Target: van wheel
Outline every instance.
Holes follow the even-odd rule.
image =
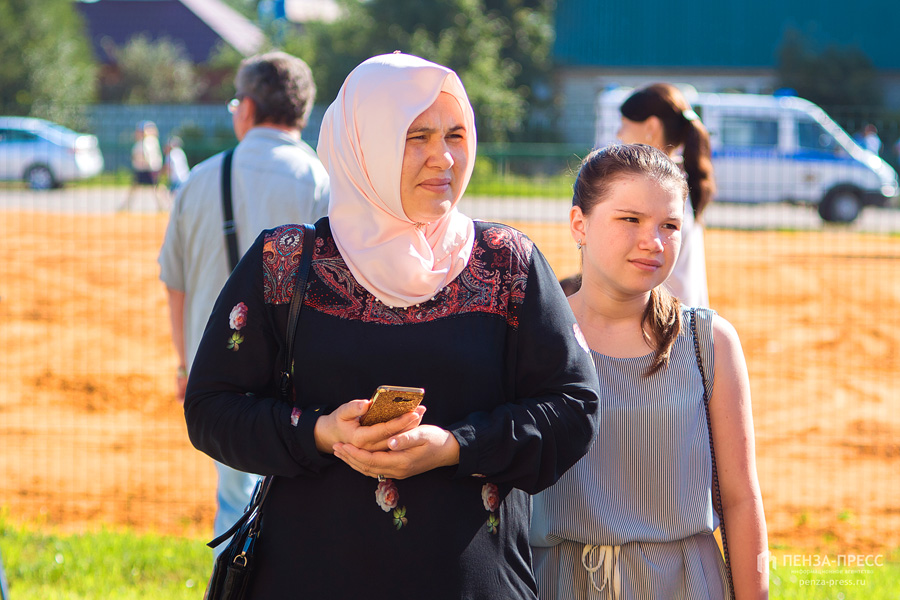
[[[25,174],[25,179],[29,186],[33,190],[45,190],[52,189],[56,184],[53,174],[48,167],[41,165],[36,165],[29,168]]]
[[[819,205],[818,210],[822,219],[829,222],[846,223],[852,222],[858,217],[862,207],[862,202],[860,194],[852,188],[832,188],[825,196]]]

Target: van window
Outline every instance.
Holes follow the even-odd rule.
[[[801,120],[797,122],[797,137],[800,148],[804,150],[832,154],[837,150],[836,143],[833,137],[827,132],[822,127],[819,123],[811,120]]]
[[[778,142],[778,121],[774,119],[747,117],[724,117],[722,121],[721,142],[722,146],[743,147],[776,147]]]
[[[17,129],[4,129],[0,131],[0,141],[9,142],[26,142],[37,141],[38,137],[33,133]]]

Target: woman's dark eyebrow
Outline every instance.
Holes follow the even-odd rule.
[[[421,126],[419,127],[412,127],[408,130],[407,135],[422,133],[426,133],[428,134],[437,132],[437,128],[432,127],[428,126]],[[449,129],[448,133],[452,133],[461,130],[465,131],[465,125],[457,125]]]
[[[638,216],[646,216],[646,214],[642,212],[630,209],[623,209],[615,208],[614,211],[620,213]],[[669,214],[666,219],[674,220],[678,220],[680,221],[684,219],[677,214]]]

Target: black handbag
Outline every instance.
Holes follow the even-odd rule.
[[[709,439],[712,477],[713,483],[713,495],[714,507],[719,517],[719,526],[722,543],[722,552],[725,565],[727,585],[726,597],[734,600],[734,587],[726,534],[724,514],[722,508],[720,488],[719,484],[715,451],[713,441],[712,425],[710,420],[708,383],[703,365],[696,323],[696,308],[690,308],[690,325],[692,332],[697,363],[700,372],[704,390],[703,396]]]
[[[240,600],[245,598],[251,574],[254,568],[256,546],[262,531],[264,503],[275,477],[270,474],[258,482],[250,501],[243,514],[229,530],[207,544],[213,549],[231,537],[231,541],[216,559],[211,577],[203,600]],[[296,275],[295,287],[290,306],[286,337],[286,348],[279,392],[280,399],[292,403],[290,395],[292,387],[293,361],[293,351],[302,303],[305,293],[314,249],[315,229],[312,225],[305,224],[301,262]]]

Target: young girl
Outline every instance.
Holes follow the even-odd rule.
[[[584,160],[575,183],[569,229],[582,253],[583,285],[569,300],[601,378],[601,433],[589,452],[552,487],[535,496],[531,539],[540,598],[724,598],[728,594],[724,564],[713,533],[720,521],[713,508],[713,477],[702,380],[695,350],[690,311],[661,287],[678,259],[687,187],[683,173],[665,154],[647,145],[622,145],[594,151]],[[735,590],[738,599],[767,597],[767,578],[757,570],[757,557],[766,551],[766,528],[756,473],[748,372],[735,328],[709,309],[696,309],[696,326],[704,370],[711,390],[710,415]]]
[[[648,144],[661,150],[674,160],[680,160],[688,181],[690,203],[685,213],[682,228],[682,250],[665,287],[688,306],[709,306],[703,234],[703,213],[712,200],[715,190],[709,134],[699,118],[678,88],[670,84],[657,83],[636,91],[620,107],[622,123],[617,136],[625,144],[635,143]]]

